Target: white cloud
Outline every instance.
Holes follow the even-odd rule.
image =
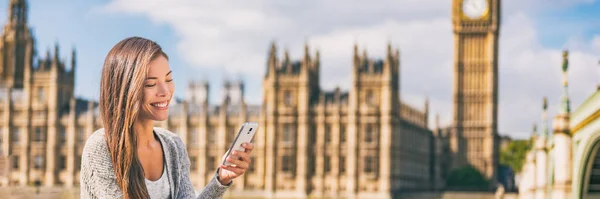
[[[321,84],[324,89],[332,89],[337,85],[347,89],[350,83],[351,60],[354,42],[358,44],[361,50],[366,48],[370,57],[383,57],[388,41],[401,50],[401,78],[402,98],[420,108],[426,96],[430,99],[431,121],[436,113],[441,113],[443,124],[449,124],[452,116],[452,65],[453,43],[450,16],[450,1],[428,0],[388,1],[345,1],[323,0],[291,1],[271,1],[263,0],[247,1],[143,0],[112,0],[104,9],[110,12],[124,12],[146,16],[158,24],[166,24],[175,30],[179,38],[178,51],[191,66],[203,69],[222,69],[233,74],[242,74],[256,87],[246,88],[252,90],[250,102],[260,103],[260,85],[265,69],[266,54],[271,41],[276,40],[280,49],[289,49],[291,57],[298,58],[304,53],[303,44],[308,41],[313,55],[317,48],[321,51]],[[503,18],[500,37],[500,57],[499,131],[518,137],[527,136],[533,122],[539,121],[542,97],[547,95],[553,112],[561,92],[560,79],[561,49],[549,49],[541,46],[530,13],[543,9],[555,9],[594,1],[590,0],[567,1],[563,0],[552,0],[551,4],[543,0],[503,1]],[[571,94],[575,105],[595,88],[597,75],[584,72],[597,62],[591,52],[600,52],[600,36],[596,36],[592,41],[574,39],[565,46],[571,48]]]

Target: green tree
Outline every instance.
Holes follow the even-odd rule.
[[[531,149],[532,144],[530,140],[514,140],[509,143],[505,148],[501,150],[500,155],[500,164],[506,165],[512,168],[516,173],[520,172],[524,164],[527,152]]]
[[[448,188],[452,190],[484,190],[488,189],[489,185],[489,181],[487,181],[485,177],[476,169],[470,165],[453,170],[448,177],[446,183]]]

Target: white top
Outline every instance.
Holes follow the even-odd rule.
[[[170,197],[170,184],[169,184],[167,175],[166,168],[167,167],[163,166],[163,172],[158,180],[154,181],[149,180],[145,178],[145,182],[149,195],[151,199],[169,199]]]

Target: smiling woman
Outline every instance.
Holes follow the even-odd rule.
[[[154,121],[165,121],[169,114],[168,108],[175,89],[168,58],[159,45],[152,41],[138,37],[132,37],[121,41],[113,47],[106,57],[102,73],[100,95],[100,112],[104,128],[98,130],[89,137],[85,145],[82,156],[80,188],[82,198],[140,198],[144,199],[181,198],[191,198],[196,197],[190,179],[190,160],[182,140],[176,135],[164,129],[153,127]],[[249,142],[244,144],[245,151],[236,151],[235,155],[241,159],[226,159],[234,166],[222,166],[217,169],[214,177],[200,194],[199,198],[220,198],[231,184],[233,179],[243,175],[250,164],[249,152],[254,148]]]

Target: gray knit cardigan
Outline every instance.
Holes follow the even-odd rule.
[[[81,161],[80,184],[80,195],[82,199],[93,198],[123,198],[122,192],[119,186],[117,185],[110,154],[106,143],[104,129],[99,129],[92,134],[86,142],[83,152]],[[194,188],[190,180],[190,161],[185,146],[179,137],[175,134],[164,129],[155,127],[154,132],[158,135],[164,151],[171,197],[173,199],[184,199],[195,198],[204,199],[221,198],[230,185],[223,185],[217,180],[215,175],[205,188],[201,191],[200,195],[196,197]]]

